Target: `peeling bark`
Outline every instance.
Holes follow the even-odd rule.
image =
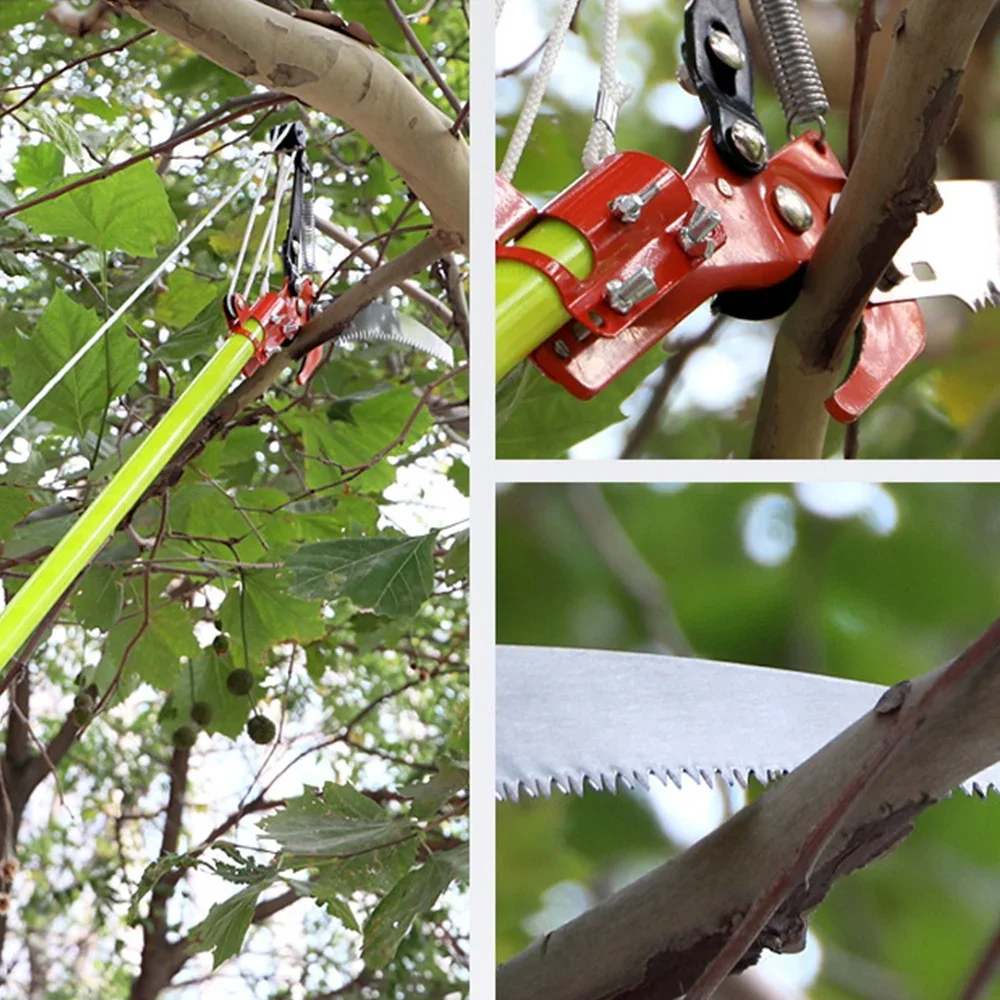
[[[497,1000],[665,1000],[682,995],[726,941],[733,925],[785,867],[789,858],[893,723],[893,713],[873,709],[814,756],[698,844],[526,949],[498,969]],[[807,882],[794,891],[747,955],[741,968],[756,961],[763,949],[790,951],[800,946],[807,914],[820,903],[836,880],[888,853],[912,830],[916,817],[963,782],[1000,758],[1000,663],[998,659],[967,683],[921,727],[849,813]],[[940,671],[936,670],[912,682],[913,697],[920,697]]]
[[[383,55],[348,36],[303,19],[297,19],[253,0],[229,0],[225,3],[206,3],[202,0],[121,0],[120,6],[151,27],[164,32],[219,65],[255,83],[286,92],[306,104],[357,129],[397,171],[428,208],[447,241],[466,246],[468,237],[469,152],[465,140],[450,133],[451,120],[430,103]]]

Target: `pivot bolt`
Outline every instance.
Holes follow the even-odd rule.
[[[768,148],[766,138],[761,131],[746,121],[738,121],[730,128],[730,139],[741,156],[749,163],[755,166],[762,166],[768,161]]]
[[[798,233],[804,233],[812,227],[814,220],[813,213],[808,203],[799,191],[789,185],[781,184],[774,189],[773,195],[775,206],[780,217],[792,230]]]
[[[658,286],[655,281],[652,270],[645,266],[641,266],[632,274],[624,279],[613,279],[606,284],[606,300],[611,308],[616,312],[622,315],[629,313],[636,304],[654,294],[658,291]]]
[[[689,94],[697,97],[697,90],[686,64],[682,59],[679,65],[676,74],[677,81],[683,90]]]
[[[562,339],[554,341],[553,346],[553,350],[558,357],[563,360],[568,360],[571,355],[571,351],[565,342]]]
[[[713,54],[724,64],[734,70],[741,70],[746,64],[746,58],[743,51],[735,40],[726,32],[713,28],[708,35],[708,45]]]

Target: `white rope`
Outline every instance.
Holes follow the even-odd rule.
[[[562,0],[558,18],[546,45],[542,61],[530,88],[499,172],[506,180],[512,180],[529,138],[542,103],[562,45],[570,26],[577,7],[577,0]]]
[[[267,230],[261,243],[262,248],[266,243],[265,269],[260,288],[259,296],[269,291],[269,282],[272,271],[280,210],[284,195],[292,169],[293,163],[291,156],[284,158],[280,164],[275,185],[274,202]],[[258,250],[258,259],[260,254]]]
[[[620,17],[619,0],[605,0],[605,8],[603,30],[603,46],[599,89],[594,119],[582,156],[584,168],[588,171],[592,170],[615,151],[616,128],[618,113],[622,105],[632,96],[633,88],[617,78],[616,65]]]
[[[228,295],[232,296],[235,292],[240,273],[242,269],[255,221],[260,208],[261,202],[269,180],[271,165],[271,158],[265,159],[264,170],[259,182],[249,216],[249,221],[244,230],[244,235],[238,257],[232,273]]]
[[[31,400],[0,433],[0,443],[9,438],[14,431],[107,332],[162,273],[250,180],[259,165],[255,164],[248,168],[240,178],[155,269],[147,277],[119,308],[88,340],[48,381]]]

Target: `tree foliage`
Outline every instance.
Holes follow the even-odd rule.
[[[381,299],[449,339],[459,357],[455,370],[397,345],[338,343],[304,391],[290,368],[266,394],[202,434],[192,458],[159,480],[65,597],[53,628],[30,645],[7,704],[2,776],[14,810],[0,832],[22,869],[10,887],[10,914],[1,921],[5,989],[41,996],[151,998],[185,983],[218,982],[227,996],[460,996],[466,989],[467,636],[466,263],[449,254],[399,288],[380,288]],[[11,0],[0,18],[0,427],[8,422],[241,174],[274,124],[301,119],[308,129],[320,238],[319,279],[334,298],[426,238],[433,225],[427,212],[364,136],[277,94],[264,91],[122,15],[82,39],[68,36],[36,0]],[[227,331],[220,307],[248,217],[249,198],[232,202],[27,420],[0,463],[0,569],[6,603],[205,363]],[[424,53],[412,49],[390,4],[339,3],[342,14],[365,24],[384,52],[428,98],[453,117],[452,105],[420,60],[428,54],[455,95],[468,94],[468,17],[463,2],[398,3]],[[231,679],[248,671],[248,693]]]

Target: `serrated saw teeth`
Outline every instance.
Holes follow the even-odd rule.
[[[381,331],[367,330],[357,331],[348,329],[338,339],[349,342],[366,343],[378,341],[395,344],[425,353],[441,361],[449,367],[454,365],[454,354],[450,346],[439,338],[435,337],[435,342],[428,341],[422,342],[402,334],[389,334]]]

